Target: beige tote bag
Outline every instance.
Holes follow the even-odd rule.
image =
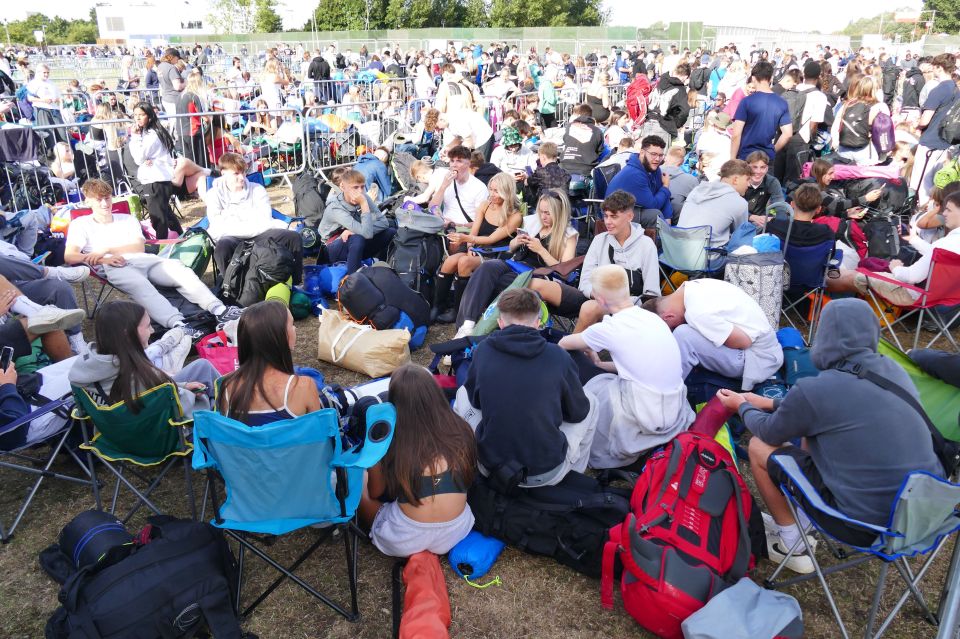
[[[318,359],[375,378],[388,375],[402,365],[410,361],[409,341],[410,333],[405,329],[376,330],[372,326],[359,324],[346,319],[336,310],[324,310],[320,317],[318,344]]]

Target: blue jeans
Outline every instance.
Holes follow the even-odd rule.
[[[330,263],[346,262],[348,274],[358,270],[363,259],[374,257],[385,259],[386,251],[396,233],[396,229],[389,228],[375,234],[372,238],[368,239],[358,234],[352,234],[345,242],[338,238],[326,246]]]

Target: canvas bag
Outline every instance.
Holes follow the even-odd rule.
[[[318,343],[318,359],[375,378],[389,375],[397,368],[410,361],[409,341],[410,333],[405,329],[395,329],[377,330],[371,326],[358,324],[345,319],[339,312],[332,310],[324,310],[320,316]]]

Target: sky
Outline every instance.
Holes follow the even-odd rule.
[[[817,30],[826,33],[841,29],[851,20],[901,8],[919,9],[922,0],[805,0],[802,9],[787,13],[773,10],[778,4],[769,0],[734,0],[730,2],[719,2],[715,0],[687,0],[677,5],[669,2],[643,3],[643,21],[638,23],[636,15],[637,0],[605,0],[607,8],[611,9],[611,26],[646,26],[658,21],[700,21],[710,24],[796,30]],[[50,15],[59,15],[66,18],[79,18],[87,16],[92,5],[80,0],[33,0],[28,3],[5,2],[0,18],[21,19],[25,16],[27,8]],[[288,28],[302,26],[314,5],[310,0],[285,0],[280,12]]]

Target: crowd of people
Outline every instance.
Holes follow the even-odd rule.
[[[385,459],[369,473],[359,514],[378,549],[392,556],[448,552],[475,525],[466,493],[476,476],[519,467],[525,489],[556,485],[571,472],[633,468],[692,424],[696,415],[688,396],[690,375],[705,370],[731,381],[717,396],[752,436],[746,448],[759,495],[770,514],[766,521],[768,554],[801,574],[815,570],[804,549],[789,554],[811,523],[794,519],[778,486],[783,479],[767,460],[774,451],[790,451],[829,505],[867,522],[884,526],[905,473],[918,470],[944,475],[921,417],[889,391],[847,373],[848,363],[873,371],[918,396],[912,381],[898,365],[877,353],[881,324],[862,296],[873,292],[906,306],[929,275],[934,248],[960,254],[960,169],[948,138],[960,99],[954,54],[896,58],[881,50],[739,51],[733,44],[714,51],[632,46],[581,56],[495,45],[432,51],[339,52],[332,44],[319,51],[300,50],[296,68],[268,51],[256,93],[268,113],[295,99],[299,110],[331,101],[368,115],[358,82],[338,96],[326,81],[369,73],[385,77],[386,101],[422,103],[413,130],[401,129],[352,163],[329,172],[322,217],[315,230],[323,245],[318,264],[343,264],[349,275],[371,259],[386,259],[397,234],[396,210],[401,204],[442,220],[445,254],[433,273],[432,321],[456,325],[455,338],[471,337],[491,307],[498,311],[498,329],[478,343],[452,406],[426,369],[406,365],[392,374],[388,396],[397,408],[396,435]],[[182,262],[147,252],[139,219],[113,210],[115,185],[88,175],[81,188],[91,215],[72,220],[65,237],[64,266],[39,267],[19,247],[4,243],[0,252],[0,309],[18,317],[0,327],[16,357],[28,356],[36,339],[51,361],[74,360],[59,373],[103,402],[136,405],[138,393],[169,380],[178,384],[184,411],[212,408],[253,428],[320,409],[316,384],[294,372],[298,327],[282,302],[262,301],[243,309],[227,303]],[[272,218],[268,191],[248,178],[250,163],[241,144],[213,133],[217,120],[207,96],[202,46],[189,58],[173,48],[150,53],[143,79],[126,62],[119,83],[159,89],[158,100],[141,100],[129,110],[132,125],[115,125],[121,105],[102,101],[92,121],[109,151],[130,153],[157,237],[184,232],[168,202],[200,191],[221,275],[242,242],[285,247],[296,258],[294,283],[302,272],[301,236]],[[747,231],[775,236],[782,247],[828,245],[843,261],[825,281],[834,298],[823,310],[810,354],[819,374],[799,382],[777,401],[752,393],[783,368],[783,349],[759,299],[721,277],[662,278],[657,230],[708,226],[711,272],[722,275],[723,257]],[[202,336],[161,289],[169,289],[225,324],[237,321],[238,369],[222,378],[203,360],[184,365],[191,343]],[[107,303],[96,316],[92,344],[85,344],[71,284],[84,280],[94,270],[131,299]],[[56,122],[65,98],[41,64],[25,85],[36,123]],[[29,411],[12,367],[2,373],[2,416],[9,422]],[[849,544],[869,543],[868,535],[825,516],[816,524]],[[898,250],[877,257],[874,236],[886,224],[905,240]],[[544,305],[552,316],[569,319],[570,331],[556,342],[541,333]],[[250,76],[236,57],[225,86],[237,91]],[[54,172],[69,175],[71,140],[64,138]],[[189,116],[167,128],[159,112]],[[490,108],[511,96],[524,96],[514,108]],[[401,159],[412,179],[402,182],[396,169]],[[958,312],[941,308],[948,323]]]

